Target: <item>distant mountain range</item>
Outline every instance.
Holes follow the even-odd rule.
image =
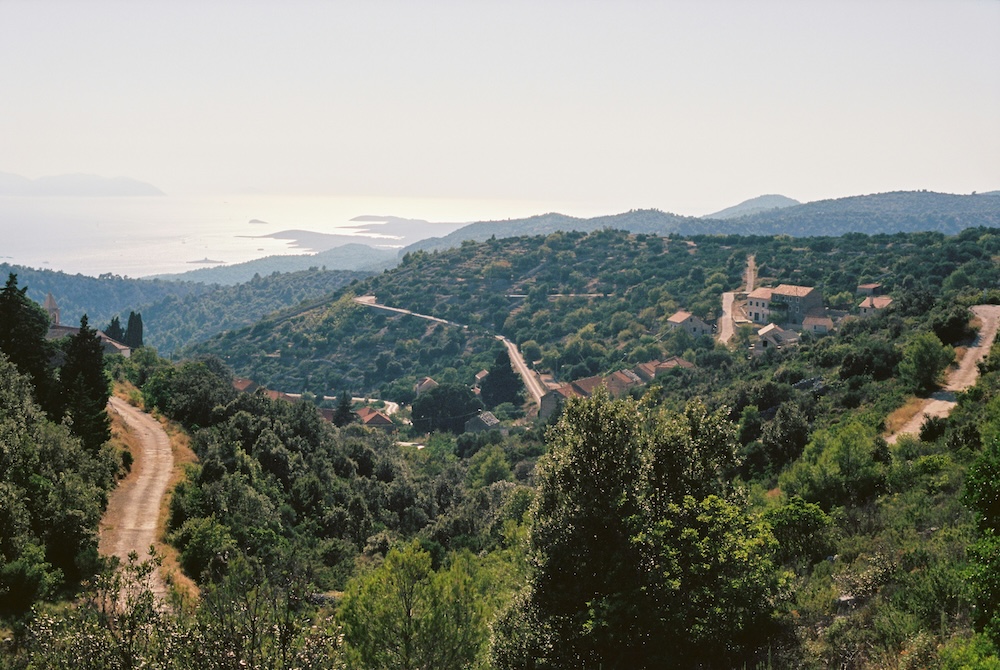
[[[744,201],[739,204],[702,217],[708,219],[718,219],[722,220],[736,218],[802,204],[800,202],[782,195],[773,194],[760,196]]]
[[[250,280],[253,276],[323,267],[331,270],[378,271],[395,266],[406,252],[441,250],[459,246],[463,241],[550,234],[559,231],[590,232],[603,229],[618,229],[637,234],[672,235],[743,235],[840,236],[848,233],[881,234],[928,231],[952,235],[972,226],[1000,227],[1000,191],[969,195],[957,195],[923,191],[907,191],[866,195],[801,203],[781,195],[762,195],[706,217],[684,216],[656,210],[638,210],[587,219],[552,213],[513,220],[473,222],[441,236],[423,238],[398,251],[348,241],[359,238],[291,230],[268,235],[275,238],[294,239],[300,246],[324,250],[314,255],[274,256],[230,266],[200,269],[159,278],[211,283],[232,284]],[[355,219],[360,226],[371,225],[370,231],[405,239],[461,224],[438,224],[399,218],[366,216]]]
[[[0,195],[5,196],[80,197],[154,196],[165,195],[161,190],[147,183],[124,177],[109,178],[86,174],[71,174],[40,177],[36,179],[30,179],[19,175],[0,172]]]
[[[655,210],[635,210],[616,215],[582,219],[554,213],[515,220],[472,223],[443,237],[422,240],[405,248],[402,252],[442,249],[458,246],[466,239],[481,241],[494,236],[498,238],[526,235],[534,235],[573,230],[585,232],[609,228],[656,235],[743,235],[840,236],[848,233],[889,234],[904,232],[933,231],[951,235],[974,226],[1000,227],[1000,196],[994,194],[956,195],[922,191],[908,191],[859,196],[774,207],[752,213],[750,209],[759,208],[759,202],[784,202],[784,196],[763,196],[721,212],[737,211],[749,204],[746,215],[735,214],[726,219],[687,217]]]

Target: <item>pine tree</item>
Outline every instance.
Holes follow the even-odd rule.
[[[18,290],[16,274],[10,273],[5,286],[0,293],[0,349],[23,374],[27,375],[34,386],[36,399],[48,412],[51,408],[50,395],[52,387],[52,370],[49,362],[52,348],[46,339],[49,323],[48,315],[41,307],[26,297],[27,287]]]
[[[109,394],[109,382],[103,368],[103,353],[101,341],[96,330],[89,327],[88,319],[85,314],[81,319],[79,332],[70,338],[66,350],[66,360],[60,372],[60,382],[63,408],[66,416],[71,419],[71,431],[80,438],[85,447],[95,453],[110,437],[110,422],[106,410]]]

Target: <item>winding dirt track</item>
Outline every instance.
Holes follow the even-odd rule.
[[[168,436],[154,418],[116,397],[109,399],[109,410],[119,414],[129,428],[137,434],[141,443],[140,453],[135,453],[131,471],[112,493],[100,528],[99,549],[102,554],[117,556],[126,563],[130,553],[135,552],[141,560],[146,559],[150,546],[156,542],[161,502],[167,490],[173,467],[173,456]],[[166,599],[166,588],[160,572],[154,572],[152,584],[153,590],[160,602]]]
[[[920,429],[927,417],[945,417],[949,415],[956,404],[955,394],[973,386],[978,376],[978,364],[989,352],[996,337],[1000,320],[1000,305],[978,305],[971,308],[973,312],[982,322],[977,338],[965,353],[958,368],[949,373],[945,387],[925,400],[920,410],[896,432],[886,438],[888,443],[893,444],[901,434],[919,434]]]

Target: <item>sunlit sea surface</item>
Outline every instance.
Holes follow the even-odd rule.
[[[265,237],[287,229],[356,236],[359,243],[397,249],[427,237],[444,235],[469,222],[518,218],[555,211],[582,217],[608,213],[572,203],[415,198],[314,197],[288,196],[236,195],[211,197],[0,197],[0,262],[94,276],[106,273],[131,277],[184,272],[198,268],[237,263],[271,255],[309,253],[312,249],[295,247],[292,240]],[[414,224],[387,236],[378,232],[379,223],[351,221],[357,216],[388,216],[427,221],[436,225]]]

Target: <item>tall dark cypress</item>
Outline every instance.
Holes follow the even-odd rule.
[[[143,346],[143,327],[141,314],[131,311],[129,315],[127,327],[124,337],[123,343],[133,349],[139,348]]]
[[[112,339],[118,342],[124,343],[125,336],[125,332],[122,328],[120,322],[119,317],[116,315],[105,329],[105,334]]]

